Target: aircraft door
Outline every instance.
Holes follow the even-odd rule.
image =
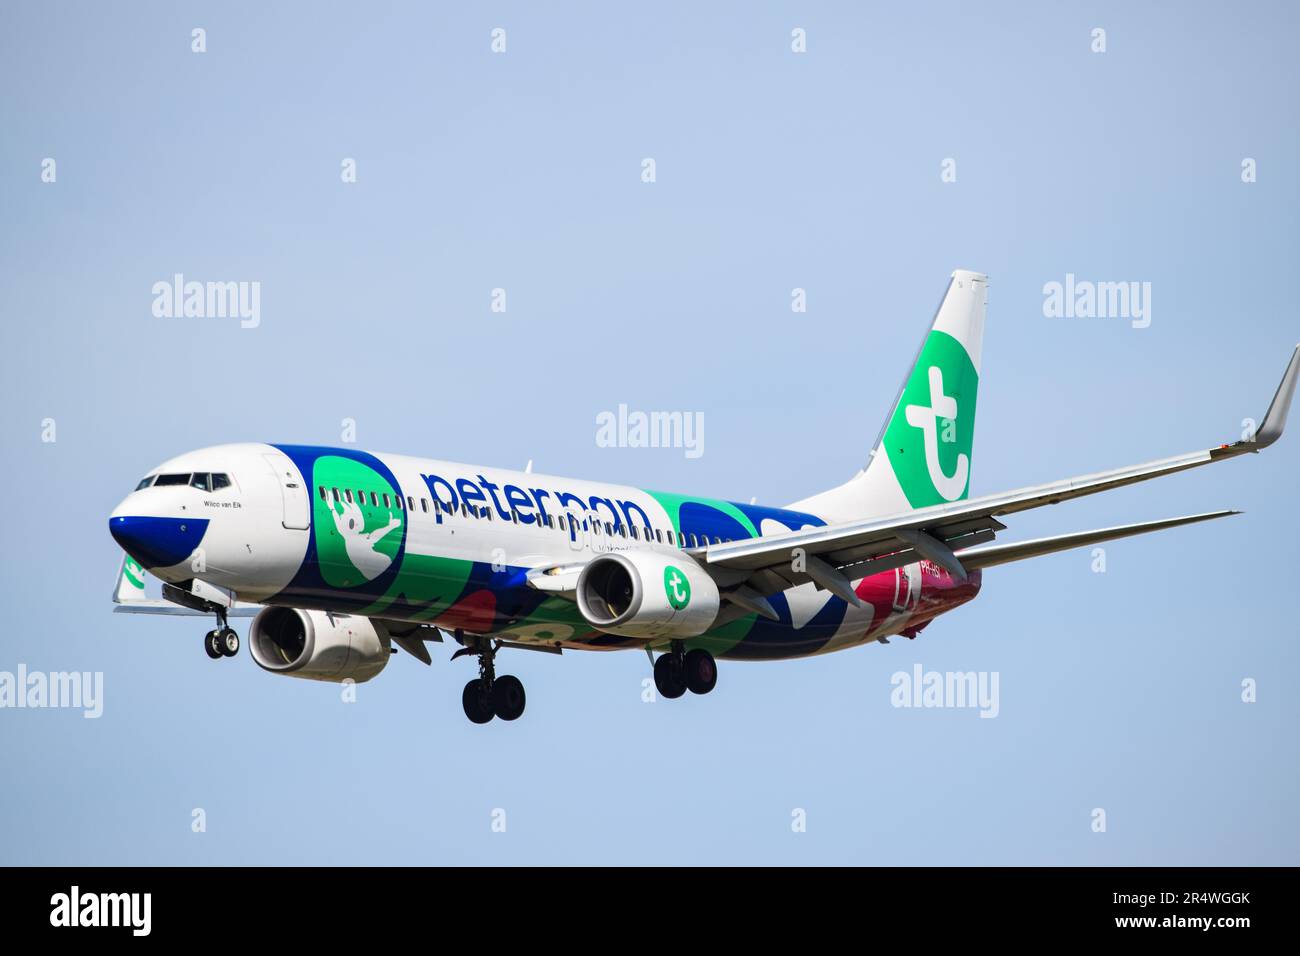
[[[283,508],[282,524],[286,529],[305,530],[310,527],[310,495],[297,468],[287,456],[277,453],[263,456],[277,479],[281,493]]]
[[[919,600],[921,590],[922,576],[919,563],[911,563],[895,570],[895,592],[892,606],[895,612],[907,612],[915,609]]]

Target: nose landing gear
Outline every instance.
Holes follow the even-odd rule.
[[[485,638],[464,637],[458,633],[457,637],[466,645],[454,653],[452,659],[476,653],[479,659],[479,677],[468,682],[462,692],[462,705],[467,718],[477,724],[486,724],[495,717],[512,722],[523,714],[526,703],[526,697],[522,681],[511,675],[495,676],[494,658],[501,645]]]
[[[238,633],[228,625],[225,612],[218,612],[218,627],[208,632],[204,638],[204,648],[210,659],[216,659],[235,656],[239,651],[241,644]]]

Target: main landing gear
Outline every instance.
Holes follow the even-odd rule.
[[[525,709],[526,697],[522,681],[511,675],[495,676],[494,658],[500,646],[489,639],[465,637],[462,641],[466,644],[452,656],[453,660],[461,656],[476,654],[479,660],[479,677],[470,681],[465,685],[462,695],[462,703],[465,714],[473,723],[484,724],[496,717],[510,722],[520,717]]]
[[[667,699],[675,699],[684,695],[687,690],[700,695],[709,693],[716,685],[718,673],[715,660],[708,651],[698,648],[686,652],[681,641],[673,641],[671,650],[659,656],[654,663],[654,680],[659,693]]]
[[[239,651],[241,644],[238,633],[228,625],[225,613],[221,610],[217,616],[218,627],[210,631],[205,635],[204,642],[205,651],[211,659],[218,659],[222,657],[234,657]]]

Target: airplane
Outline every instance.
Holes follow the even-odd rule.
[[[515,720],[525,711],[525,687],[514,675],[496,675],[495,657],[501,650],[572,651],[643,650],[652,661],[655,686],[664,699],[711,692],[718,679],[717,660],[772,660],[816,655],[916,635],[936,617],[967,603],[979,593],[985,568],[1239,513],[1221,510],[1011,543],[994,542],[1009,515],[1260,451],[1281,437],[1300,371],[1298,344],[1260,427],[1236,442],[1160,460],[975,498],[968,495],[988,280],[982,273],[953,271],[943,297],[864,468],[844,483],[781,508],[532,473],[407,456],[296,444],[226,444],[188,452],[154,467],[111,513],[108,530],[125,553],[114,598],[117,612],[210,615],[216,624],[203,641],[211,659],[237,655],[241,641],[228,619],[251,615],[247,642],[256,665],[276,675],[334,682],[365,682],[381,672],[397,648],[430,665],[429,641],[459,644],[452,658],[477,657],[478,674],[463,687],[462,706],[470,721]],[[145,597],[145,571],[162,580],[162,599]]]

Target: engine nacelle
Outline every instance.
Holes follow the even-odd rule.
[[[253,618],[248,637],[250,653],[257,665],[270,672],[293,677],[335,682],[351,679],[358,684],[371,679],[385,667],[391,655],[391,639],[383,624],[364,617],[281,607],[266,607]]]
[[[603,631],[624,636],[648,638],[686,638],[702,634],[714,623],[721,607],[717,583],[694,559],[682,552],[668,554],[655,551],[609,552],[594,558],[583,568],[576,585],[577,603],[583,616],[589,624]]]

